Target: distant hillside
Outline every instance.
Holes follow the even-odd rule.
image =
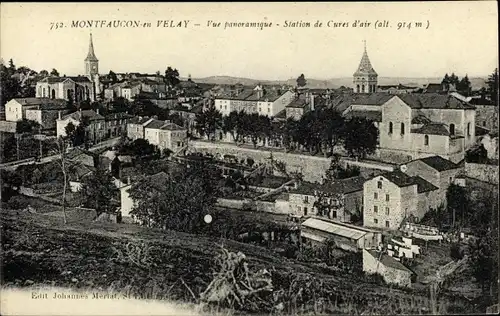
[[[264,84],[279,84],[296,85],[296,79],[290,79],[283,81],[261,80],[227,76],[212,76],[210,77],[193,79],[193,81],[201,83],[222,84],[235,84],[239,83],[251,86],[259,83]],[[396,78],[398,77],[379,77],[379,85],[389,85],[404,84],[404,85],[420,87],[429,83],[440,83],[443,77],[416,78],[406,77]],[[348,77],[342,78],[334,78],[326,80],[311,79],[307,79],[307,87],[312,88],[338,88],[342,86],[351,87],[352,85],[352,78]],[[486,86],[486,78],[481,78],[477,77],[475,78],[469,78],[471,82],[473,90],[479,89],[484,86]]]

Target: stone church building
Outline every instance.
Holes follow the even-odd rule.
[[[98,66],[99,62],[95,54],[93,45],[92,34],[90,34],[90,40],[88,54],[84,61],[85,71],[84,75],[63,77],[47,77],[37,82],[36,89],[36,97],[39,98],[44,97],[54,99],[59,99],[72,100],[75,102],[79,102],[87,100],[93,102],[97,100],[102,89],[102,86],[99,80]]]

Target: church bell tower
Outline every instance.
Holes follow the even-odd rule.
[[[93,81],[95,76],[99,73],[98,68],[98,64],[99,62],[95,54],[94,49],[92,37],[92,33],[90,33],[90,37],[89,50],[86,58],[85,59],[85,75],[92,81]]]
[[[353,75],[354,91],[357,93],[373,93],[377,91],[378,75],[372,66],[367,53],[366,45],[366,41],[364,41],[364,52],[357,70]]]

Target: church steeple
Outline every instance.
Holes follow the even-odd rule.
[[[90,37],[89,48],[87,56],[85,60],[86,61],[98,61],[97,57],[95,55],[93,43],[92,37],[92,33],[90,33]]]
[[[84,62],[85,64],[85,75],[92,81],[95,75],[99,74],[98,69],[98,62],[99,62],[95,54],[94,49],[92,35],[90,32],[89,50]]]
[[[371,64],[367,51],[366,46],[366,41],[364,41],[364,51],[359,65],[356,71],[353,75],[353,82],[355,86],[355,91],[358,93],[369,93],[376,92],[377,88],[377,79],[378,75]]]

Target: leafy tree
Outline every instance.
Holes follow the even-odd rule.
[[[166,229],[172,229],[184,231],[195,232],[203,226],[203,217],[208,214],[217,199],[204,185],[204,181],[198,173],[190,172],[183,170],[179,172],[173,172],[152,177],[146,177],[133,184],[129,191],[130,197],[137,203],[130,214],[141,220],[145,225]]]
[[[37,121],[29,120],[24,118],[23,120],[17,122],[16,129],[16,133],[20,134],[29,133],[35,133],[39,131],[40,125]]]
[[[203,136],[207,136],[208,139],[214,140],[215,136],[216,130],[222,127],[222,115],[214,106],[210,106],[208,109],[200,113],[196,114],[196,123],[195,127],[198,133]]]
[[[21,88],[20,84],[16,79],[12,77],[15,72],[15,67],[11,58],[9,67],[6,67],[2,62],[0,65],[0,98],[2,106],[9,101],[14,98],[19,97],[21,92]]]
[[[178,69],[172,69],[171,65],[170,67],[169,65],[165,71],[165,79],[164,77],[165,82],[169,87],[173,87],[179,84],[180,82]]]
[[[49,72],[46,70],[42,70],[39,72],[39,76],[41,76],[43,78],[49,76]]]
[[[60,75],[58,71],[54,68],[53,68],[50,73],[51,76],[59,77]]]
[[[111,80],[111,81],[113,84],[117,82],[118,80],[116,73],[111,70],[110,70],[108,75]]]
[[[489,161],[488,157],[488,153],[486,149],[483,144],[480,144],[480,145],[470,149],[466,151],[466,161],[472,163],[481,163],[483,164],[488,162]]]
[[[454,228],[458,218],[463,225],[470,208],[469,205],[469,195],[467,191],[463,187],[453,184],[448,187],[446,194],[447,206],[448,213],[452,220],[452,225]]]
[[[498,92],[498,88],[499,84],[498,77],[498,68],[495,68],[494,72],[489,76],[487,82],[488,88],[487,90],[489,94],[491,99],[497,107],[498,105],[499,107]]]
[[[119,151],[121,155],[129,155],[140,158],[151,157],[155,155],[157,151],[155,145],[149,143],[149,141],[145,139],[139,138],[130,143],[123,144]]]
[[[118,197],[118,190],[113,181],[114,179],[110,172],[98,168],[96,171],[82,179],[82,185],[77,194],[85,207],[94,208],[96,211],[98,216],[103,213],[113,213],[113,205],[112,201]]]
[[[341,159],[340,155],[334,154],[331,159],[331,163],[329,168],[325,174],[324,183],[332,183],[339,179],[344,179],[352,177],[359,176],[360,174],[360,170],[357,166],[352,167],[348,166],[344,168],[341,163]]]
[[[71,141],[73,147],[79,146],[85,144],[87,139],[86,134],[86,127],[88,126],[85,121],[82,121],[81,123],[76,126],[71,122],[68,123],[65,128],[65,131],[69,141]]]
[[[230,133],[232,137],[235,142],[238,142],[237,133],[237,128],[240,121],[240,117],[238,112],[237,111],[233,111],[229,113],[229,115],[224,117],[223,120],[222,128],[225,134],[226,133]]]
[[[471,243],[470,248],[471,265],[473,269],[473,274],[476,280],[480,284],[483,294],[489,295],[491,299],[498,298],[498,251],[499,253],[498,244],[498,224],[494,223],[494,227],[484,235],[479,237],[476,241]]]
[[[0,181],[1,191],[1,202],[7,202],[12,196],[16,195],[23,181],[21,177],[18,172],[5,170],[6,169],[0,169],[0,179],[3,181]]]
[[[317,191],[315,194],[316,199],[313,205],[316,210],[318,216],[324,216],[335,219],[338,215],[337,212],[343,208],[343,198],[341,194],[337,193],[330,193],[321,191]]]
[[[305,78],[304,74],[301,74],[297,79],[297,81],[296,79],[297,85],[298,87],[302,87],[306,86],[307,82]]]
[[[463,95],[466,96],[470,96],[472,92],[471,83],[466,73],[465,77],[462,78],[457,85],[457,91]]]
[[[352,118],[346,122],[346,127],[344,131],[344,146],[350,156],[354,157],[365,158],[367,155],[375,152],[378,140],[378,131],[372,121],[361,118]]]

